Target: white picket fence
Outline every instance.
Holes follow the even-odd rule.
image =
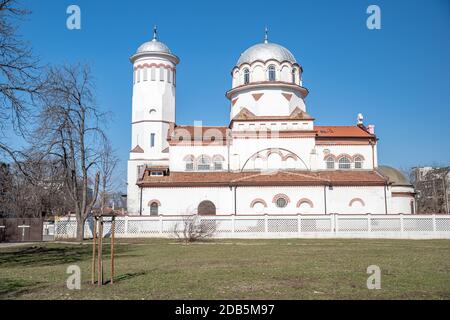
[[[354,238],[424,239],[450,239],[450,215],[342,215],[335,214],[331,215],[286,215],[208,216],[200,217],[204,226],[215,229],[213,238]],[[183,216],[161,216],[156,217],[144,216],[122,216],[116,218],[116,228],[115,233],[117,238],[160,238],[174,237],[175,226],[180,227],[184,220]],[[55,239],[71,239],[76,237],[76,222],[75,217],[60,217],[55,220]],[[92,237],[93,224],[92,219],[87,219],[85,226],[85,238]],[[104,233],[106,237],[110,235],[111,227],[110,218],[105,218]]]

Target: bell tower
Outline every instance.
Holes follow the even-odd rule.
[[[168,165],[168,154],[164,151],[168,147],[167,136],[169,126],[175,122],[176,84],[176,66],[179,62],[179,58],[171,52],[167,45],[159,41],[156,25],[153,30],[153,39],[141,45],[136,52],[130,59],[133,66],[132,122],[131,149],[128,164],[128,180],[127,205],[129,214],[140,214],[139,188],[135,185],[144,166],[163,166]]]

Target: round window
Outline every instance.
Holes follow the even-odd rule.
[[[282,198],[278,198],[280,199],[277,199],[276,204],[278,208],[285,208],[287,206],[287,202],[286,199]]]

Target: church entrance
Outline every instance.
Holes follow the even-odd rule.
[[[207,215],[216,215],[216,208],[213,202],[207,200],[201,202],[198,207],[198,215],[204,216]]]

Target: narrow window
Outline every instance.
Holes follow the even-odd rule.
[[[164,81],[164,70],[166,70],[162,67],[160,67],[160,81]]]
[[[146,66],[143,70],[143,81],[147,81],[147,69]]]
[[[155,81],[156,77],[156,69],[155,67],[151,67],[151,81]]]
[[[351,167],[351,162],[347,157],[343,157],[339,159],[339,169],[350,169]]]
[[[151,133],[150,142],[150,146],[153,148],[155,145],[155,133]]]
[[[173,84],[175,87],[176,83],[176,71],[174,68],[173,73]]]
[[[186,160],[185,166],[185,170],[188,171],[193,171],[194,169],[194,163],[193,158],[190,158]]]
[[[171,83],[171,74],[170,69],[167,69],[167,82],[170,83]]]
[[[223,170],[223,158],[218,156],[216,157],[214,157],[214,170],[219,171]]]
[[[275,67],[274,65],[270,65],[268,69],[268,75],[269,81],[275,81],[276,79],[276,74]]]
[[[244,69],[244,84],[248,84],[250,79],[249,77],[250,77],[249,73],[249,69],[245,68],[247,69]]]
[[[294,69],[292,69],[292,83],[294,83],[295,85],[296,81],[296,70]]]
[[[153,216],[158,216],[158,214],[159,208],[158,203],[154,202],[152,202],[150,206],[150,215]]]
[[[137,81],[139,84],[140,80],[140,69],[137,69]]]

